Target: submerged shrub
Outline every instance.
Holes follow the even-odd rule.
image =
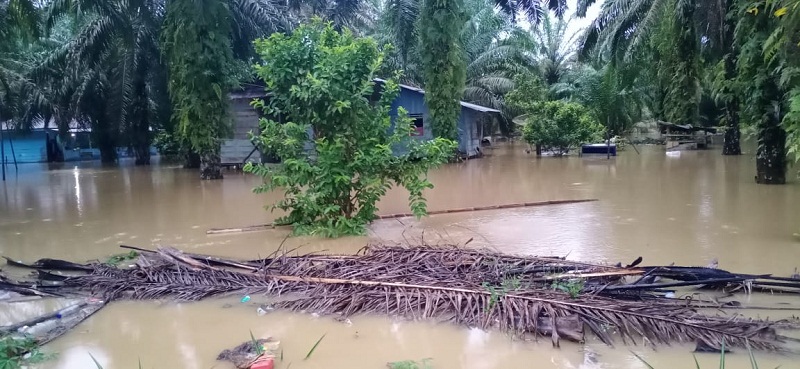
[[[544,151],[552,151],[557,157],[566,154],[571,149],[581,144],[601,139],[603,128],[586,108],[579,104],[560,101],[548,101],[536,104],[527,118],[523,131],[523,140],[532,145],[539,145]]]

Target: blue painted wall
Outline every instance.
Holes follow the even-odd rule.
[[[46,162],[47,157],[45,131],[37,131],[26,133],[3,131],[3,144],[5,152],[5,158],[9,164],[12,164],[16,158],[17,163],[29,163]],[[12,144],[13,146],[13,155],[12,152]],[[9,140],[11,137],[11,143]]]
[[[29,132],[22,132],[4,131],[3,145],[5,150],[5,155],[8,163],[13,164],[16,157],[17,163],[34,163],[47,162],[46,132],[40,129]],[[66,143],[62,142],[63,153],[65,161],[95,160],[100,160],[100,153],[99,149],[93,148],[84,148],[80,149],[71,147],[63,148]],[[128,154],[128,148],[117,148],[118,158],[134,157]],[[88,142],[88,132],[79,132],[78,134],[83,141]],[[157,149],[153,146],[150,148],[151,156],[157,155]],[[55,135],[55,131],[51,131],[51,136]]]

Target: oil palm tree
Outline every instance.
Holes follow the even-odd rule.
[[[659,37],[663,42],[665,35],[669,40],[668,50],[675,56],[668,62],[661,57],[654,59],[662,65],[656,69],[669,71],[667,94],[672,95],[673,107],[667,109],[667,118],[684,124],[695,123],[700,99],[700,64],[704,61],[712,65],[718,63],[724,72],[720,75],[719,81],[732,80],[737,76],[735,66],[738,51],[734,48],[733,35],[736,22],[736,0],[705,1],[693,0],[606,0],[602,6],[601,13],[585,34],[581,51],[585,55],[590,51],[615,63],[630,60],[635,53],[645,52],[656,33],[661,33]],[[723,123],[727,126],[723,154],[736,155],[741,153],[739,138],[739,103],[729,84],[715,83],[714,94],[723,106]],[[578,0],[577,15],[585,16],[586,10],[597,0]],[[665,27],[665,19],[672,19]]]
[[[631,129],[634,123],[640,120],[645,102],[643,98],[650,86],[641,84],[637,79],[638,71],[625,66],[616,66],[612,64],[606,64],[601,67],[597,67],[587,64],[581,64],[567,75],[564,80],[551,86],[551,94],[558,97],[577,101],[588,107],[593,113],[599,122],[605,126],[609,135],[624,135]]]
[[[466,2],[469,18],[462,28],[460,37],[464,50],[466,62],[466,83],[463,95],[463,100],[499,110],[503,113],[498,121],[500,130],[506,135],[513,129],[512,121],[513,113],[505,102],[504,96],[514,88],[513,77],[521,73],[529,72],[537,65],[534,56],[537,46],[531,34],[515,24],[510,16],[494,11],[494,3],[490,0],[470,0]]]
[[[560,81],[562,77],[566,74],[575,61],[576,51],[575,42],[578,34],[568,34],[568,30],[570,21],[562,18],[558,18],[548,15],[544,15],[541,19],[540,23],[534,27],[532,31],[538,48],[537,53],[537,60],[539,67],[542,80],[548,85],[552,85]]]
[[[92,130],[92,135],[101,153],[101,161],[107,163],[116,161],[116,147],[124,144],[134,149],[137,165],[149,164],[150,130],[158,121],[154,108],[165,101],[157,101],[158,91],[164,89],[164,81],[158,78],[163,67],[159,55],[158,33],[164,12],[163,3],[152,0],[118,0],[114,1],[76,0],[57,0],[50,4],[46,23],[49,29],[67,16],[80,26],[74,38],[56,50],[28,73],[32,79],[37,82],[47,102],[38,112],[43,116],[65,115],[86,123]],[[61,132],[70,121],[60,120]],[[124,137],[128,142],[120,141]]]
[[[39,35],[39,11],[31,0],[0,0],[0,124],[16,114],[14,109],[17,105],[18,97],[15,91],[19,83],[23,81],[20,68],[17,63],[20,41],[30,41]]]
[[[358,33],[368,33],[375,25],[375,21],[378,17],[381,0],[288,0],[287,3],[293,17],[300,22],[305,22],[316,16],[332,22],[339,29],[346,27]]]

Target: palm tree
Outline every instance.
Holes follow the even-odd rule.
[[[332,22],[337,29],[348,28],[358,33],[366,33],[375,26],[375,21],[378,17],[381,0],[288,0],[287,2],[289,9],[294,17],[301,22],[307,22],[313,17],[317,16]]]
[[[705,1],[691,0],[606,0],[602,6],[601,13],[585,34],[582,50],[583,54],[592,51],[601,57],[616,63],[630,60],[634,54],[644,51],[656,33],[661,33],[660,38],[668,37],[669,46],[665,47],[673,54],[673,59],[668,61],[661,58],[654,58],[661,65],[655,69],[668,70],[667,85],[665,89],[667,104],[667,118],[682,123],[694,123],[698,117],[701,78],[698,68],[703,59],[712,64],[720,62],[724,70],[723,80],[734,80],[736,73],[735,65],[737,51],[733,44],[733,33],[736,21],[735,10],[736,0]],[[739,104],[729,84],[716,83],[714,94],[723,106],[723,121],[727,126],[723,154],[732,155],[741,153],[739,141]],[[586,10],[597,0],[579,0],[577,11],[578,16],[585,16]],[[665,25],[666,19],[672,20]]]
[[[137,165],[149,164],[150,128],[157,125],[156,107],[164,102],[156,98],[164,90],[165,82],[158,77],[163,75],[158,40],[158,34],[164,11],[162,2],[150,0],[118,0],[109,2],[90,0],[57,0],[51,4],[46,22],[49,28],[68,15],[81,27],[73,39],[55,51],[30,72],[31,78],[39,83],[44,96],[50,96],[49,102],[38,112],[45,117],[57,115],[65,110],[73,110],[68,116],[73,116],[90,126],[96,143],[101,152],[101,161],[107,163],[116,161],[116,147],[125,144],[134,149]],[[60,120],[61,131],[70,121]],[[121,142],[122,137],[127,138],[127,142]]]
[[[589,108],[594,114],[598,121],[606,127],[609,135],[623,135],[629,132],[635,122],[639,121],[643,110],[645,91],[649,86],[640,84],[637,80],[637,71],[624,67],[616,67],[610,63],[598,68],[583,64],[563,79],[570,81],[556,83],[551,88],[551,94],[559,97],[578,101]]]
[[[39,31],[38,19],[39,13],[33,2],[29,0],[0,0],[0,124],[11,118],[15,114],[15,108],[18,100],[15,91],[18,84],[24,80],[18,64],[14,62],[17,58],[18,48],[18,40],[29,41],[38,37]]]
[[[466,82],[463,100],[499,110],[503,113],[498,123],[501,131],[508,135],[513,129],[512,119],[514,114],[505,103],[504,96],[514,88],[513,76],[531,71],[535,66],[534,54],[537,46],[530,34],[515,24],[510,16],[494,11],[494,3],[490,0],[469,0],[467,4],[467,11],[470,16],[462,28],[460,38],[464,49],[466,61]]]
[[[540,24],[536,25],[532,31],[538,47],[537,59],[542,80],[548,85],[552,85],[560,81],[570,68],[575,61],[576,49],[575,42],[578,34],[568,35],[567,33],[570,22],[561,18],[555,18],[549,15],[546,15],[541,18]]]

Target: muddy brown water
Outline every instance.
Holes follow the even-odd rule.
[[[754,156],[724,157],[714,150],[665,155],[662,147],[641,147],[641,155],[630,149],[607,161],[604,157],[538,158],[525,154],[521,145],[495,149],[490,157],[442,167],[429,174],[436,187],[427,193],[429,210],[548,200],[599,198],[599,202],[430,216],[420,221],[405,218],[375,222],[368,236],[332,240],[301,237],[286,239],[286,247],[306,252],[354,253],[368,242],[463,243],[471,239],[470,246],[491,246],[500,251],[535,255],[569,255],[569,259],[614,262],[644,257],[645,264],[703,265],[717,257],[721,268],[745,272],[789,275],[800,263],[800,242],[793,234],[800,231],[800,187],[795,181],[785,186],[758,186],[754,182]],[[192,303],[158,302],[116,302],[109,306],[45,349],[60,354],[43,368],[94,368],[89,353],[108,368],[150,368],[230,368],[228,364],[215,362],[217,353],[256,336],[280,339],[285,358],[275,368],[384,368],[388,361],[432,359],[433,368],[497,369],[502,368],[646,368],[630,351],[645,357],[656,368],[695,368],[690,346],[659,347],[656,351],[644,345],[608,347],[591,339],[586,345],[566,344],[555,350],[547,340],[532,342],[514,340],[501,333],[428,322],[411,322],[384,317],[356,316],[347,324],[309,314],[275,312],[259,317],[255,310],[263,297],[255,296],[248,304],[233,298]],[[29,262],[45,256],[75,260],[102,259],[119,252],[119,243],[148,247],[171,245],[191,252],[251,258],[273,252],[288,234],[286,230],[207,236],[208,228],[235,227],[269,222],[275,216],[262,208],[279,195],[255,195],[249,190],[260,182],[256,177],[229,172],[223,181],[200,182],[196,173],[165,164],[140,169],[123,162],[119,169],[84,163],[76,165],[25,165],[0,186],[0,254]],[[0,325],[59,307],[52,302],[19,302],[0,305]],[[800,297],[754,295],[739,297],[743,302],[758,305],[800,306]],[[800,368],[800,357],[757,353],[760,367]],[[407,193],[394,189],[380,204],[381,214],[406,212]],[[749,367],[747,356],[740,353],[728,357],[728,369]],[[718,367],[716,355],[698,355],[702,368]],[[325,337],[308,361],[303,357],[324,333]],[[788,315],[757,310],[756,315],[778,318]]]

